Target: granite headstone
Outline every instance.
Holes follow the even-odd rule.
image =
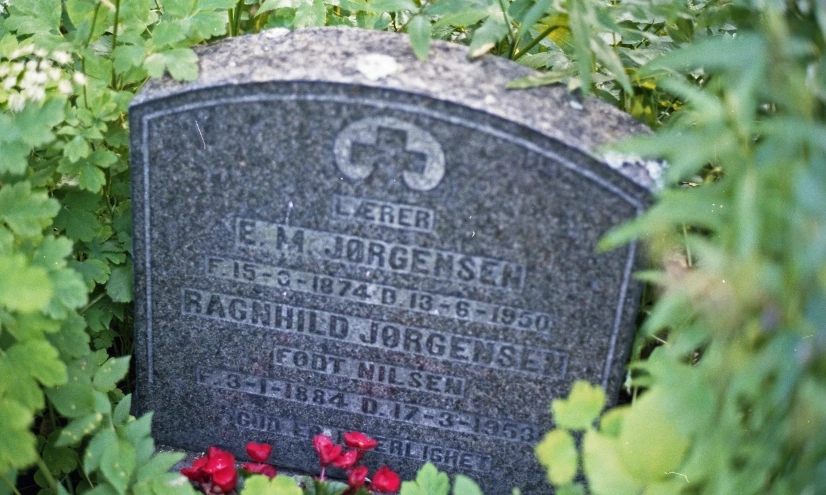
[[[339,440],[342,432],[360,430],[383,442],[364,459],[371,468],[387,464],[409,479],[428,460],[444,471],[472,476],[489,494],[500,495],[519,485],[525,494],[549,493],[532,448],[552,425],[548,404],[567,393],[574,379],[588,380],[616,393],[622,378],[639,294],[630,277],[637,257],[634,246],[599,254],[595,247],[601,234],[642,212],[652,181],[644,164],[601,159],[596,147],[644,128],[608,105],[578,100],[561,87],[509,92],[506,83],[532,71],[495,56],[468,61],[465,47],[434,41],[428,61],[416,60],[404,35],[345,29],[316,29],[292,32],[281,30],[223,41],[200,49],[200,79],[187,85],[168,80],[148,82],[131,106],[137,365],[136,412],[154,411],[154,435],[157,442],[198,451],[217,444],[243,458],[245,441],[274,443],[273,461],[281,466],[317,473],[311,437],[324,431]]]

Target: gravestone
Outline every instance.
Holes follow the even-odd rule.
[[[608,105],[579,101],[561,87],[508,91],[505,84],[532,71],[494,56],[468,62],[465,47],[435,41],[428,61],[416,60],[404,35],[344,29],[316,29],[288,33],[282,29],[216,43],[200,50],[200,79],[186,85],[169,80],[149,81],[131,106],[136,315],[137,413],[155,411],[153,432],[157,442],[200,452],[216,444],[242,457],[246,441],[273,442],[276,465],[318,473],[311,437],[324,431],[339,440],[342,432],[360,430],[383,442],[364,459],[373,469],[385,463],[410,480],[424,462],[475,478],[488,494],[502,494],[519,485],[526,494],[549,493],[532,448],[552,425],[549,401],[567,394],[576,378],[603,385],[614,397],[622,379],[640,290],[630,280],[636,257],[634,246],[599,254],[595,247],[601,234],[642,212],[652,181],[644,164],[600,160],[596,146],[644,128]]]

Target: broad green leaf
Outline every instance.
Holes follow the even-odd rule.
[[[91,473],[95,471],[99,468],[101,460],[106,452],[110,449],[110,445],[117,443],[118,437],[114,431],[107,429],[101,429],[90,441],[83,456],[83,461],[84,469],[87,473]]]
[[[5,184],[0,187],[0,222],[5,222],[14,233],[22,237],[36,237],[41,235],[42,230],[59,211],[59,205],[56,200],[49,198],[46,192],[32,191],[30,183],[24,181],[16,184]]]
[[[555,399],[551,406],[554,422],[560,427],[571,430],[585,430],[590,429],[605,405],[605,392],[598,386],[593,386],[585,381],[579,380],[574,383],[567,399]]]
[[[152,32],[152,40],[155,47],[163,47],[175,45],[186,37],[190,29],[189,20],[173,20],[159,23]]]
[[[65,231],[67,236],[72,239],[87,242],[93,239],[100,225],[95,213],[102,205],[102,198],[90,192],[68,192],[63,199],[63,205],[54,221],[54,227],[61,231]]]
[[[60,414],[66,417],[73,418],[77,418],[90,415],[94,412],[94,396],[92,387],[79,384],[71,383],[46,390],[46,394]]]
[[[557,429],[548,432],[540,443],[535,447],[535,452],[540,464],[547,468],[547,477],[549,482],[555,485],[565,485],[573,481],[578,469],[578,454],[573,437],[565,430]]]
[[[29,266],[24,256],[19,254],[11,256],[0,256],[0,305],[12,310],[30,312],[39,310],[47,304],[53,295],[53,286],[48,274],[44,268],[36,266]]]
[[[89,334],[84,331],[85,324],[83,318],[74,314],[64,321],[59,332],[47,336],[48,340],[57,348],[61,355],[61,359],[65,361],[82,356],[89,350]]]
[[[191,29],[195,31],[201,38],[208,39],[214,36],[223,36],[227,31],[227,23],[223,12],[207,12],[200,13],[190,19]]]
[[[367,4],[367,11],[375,13],[393,12],[404,11],[418,11],[418,6],[411,0],[375,0]]]
[[[66,144],[63,150],[63,154],[72,162],[76,162],[81,159],[89,156],[91,152],[91,148],[86,140],[81,135],[76,136]]]
[[[127,394],[118,404],[115,408],[112,417],[112,421],[115,426],[120,426],[124,425],[128,421],[131,405],[131,394]]]
[[[415,481],[406,481],[402,483],[400,495],[448,495],[450,488],[450,482],[446,473],[440,472],[433,464],[428,462],[418,470]]]
[[[60,0],[15,0],[6,7],[10,14],[9,18],[5,20],[5,27],[12,31],[16,31],[20,35],[34,34],[41,35],[50,32],[57,33],[60,25],[61,5]]]
[[[156,78],[161,77],[166,69],[170,74],[174,79],[184,81],[191,81],[197,79],[198,73],[197,55],[190,48],[178,48],[166,51],[149,55],[144,62],[144,67],[152,78]]]
[[[129,480],[136,467],[136,458],[135,449],[131,443],[123,439],[118,439],[118,441],[109,444],[100,462],[100,470],[106,479],[117,491],[121,495],[125,494],[129,483]]]
[[[141,46],[123,45],[119,45],[115,50],[113,56],[113,66],[117,74],[123,74],[134,68],[139,68],[143,66],[145,60],[146,54],[145,48]]]
[[[302,495],[303,492],[292,478],[284,475],[278,475],[271,480],[265,476],[261,475],[254,475],[247,479],[245,488],[240,495]]]
[[[27,467],[34,463],[37,458],[37,452],[35,448],[36,438],[29,430],[33,420],[31,413],[24,407],[17,402],[4,398],[0,398],[0,440],[0,445],[4,446],[0,450],[0,472],[4,472],[12,468],[22,468]]]
[[[63,384],[67,379],[67,372],[65,364],[59,358],[58,351],[46,341],[38,339],[16,344],[7,350],[7,358],[19,369],[25,369],[45,387],[51,387]]]
[[[110,268],[108,264],[96,259],[87,259],[81,262],[73,261],[69,264],[71,268],[81,274],[86,284],[88,290],[93,290],[96,284],[104,284],[108,280],[110,272]]]
[[[56,443],[57,447],[77,445],[87,436],[94,432],[100,425],[103,419],[103,415],[99,413],[95,412],[85,416],[74,419],[66,426],[62,430],[59,438]]]
[[[408,32],[410,37],[410,41],[415,54],[421,61],[427,59],[430,44],[431,30],[431,25],[428,19],[422,15],[415,15],[408,25]]]
[[[186,454],[182,452],[160,452],[153,457],[149,462],[138,468],[137,481],[151,480],[169,472],[172,467],[186,457]]]
[[[587,495],[585,488],[582,484],[578,483],[572,483],[567,485],[559,486],[555,487],[555,495]]]
[[[28,164],[28,156],[30,152],[30,146],[24,143],[17,141],[4,143],[0,141],[0,174],[5,173],[16,175],[20,175],[24,173]]]
[[[79,308],[88,302],[88,295],[86,290],[86,286],[80,274],[70,269],[64,269],[50,274],[50,278],[54,289],[52,297],[48,304],[43,309],[44,313],[55,318],[63,319],[67,316],[69,310]]]
[[[292,0],[265,0],[261,5],[258,10],[259,15],[263,13],[279,9],[280,8],[289,8],[293,7]]]
[[[583,463],[583,468],[588,480],[589,487],[593,495],[638,495],[641,491],[642,485],[625,468],[621,459],[622,455],[620,444],[620,439],[604,436],[593,430],[588,430],[585,434],[582,447]]]
[[[489,16],[480,27],[474,33],[469,49],[470,58],[476,58],[488,52],[509,33],[503,16],[501,12],[499,13]]]
[[[106,284],[106,292],[114,302],[131,302],[133,298],[133,276],[131,263],[123,266],[118,266],[112,269],[108,282]]]
[[[55,270],[60,269],[66,266],[67,262],[66,258],[72,253],[72,243],[69,239],[62,237],[47,236],[42,240],[33,257],[33,265],[40,266],[49,270]]]
[[[466,476],[460,474],[455,477],[453,491],[453,495],[483,495],[482,491],[474,481]]]
[[[130,360],[130,355],[118,358],[109,358],[96,372],[93,379],[93,383],[96,389],[100,391],[107,392],[115,388],[116,383],[122,379],[128,373]]]
[[[303,0],[296,11],[294,25],[297,29],[309,27],[324,26],[326,19],[326,8],[323,0]]]

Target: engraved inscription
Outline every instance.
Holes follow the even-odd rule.
[[[185,288],[182,292],[182,313],[261,328],[312,335],[321,338],[447,360],[458,363],[561,380],[565,376],[568,359],[566,352],[541,346],[520,345],[468,336],[454,335],[437,330],[396,324],[380,320],[360,318],[305,308],[299,306]]]
[[[272,362],[275,365],[366,381],[370,381],[421,392],[427,392],[449,396],[464,397],[465,380],[440,374],[363,360],[348,359],[320,352],[312,352],[274,345]]]
[[[269,252],[280,252],[287,255],[301,254],[378,269],[484,287],[493,287],[511,290],[522,290],[526,270],[523,265],[491,258],[413,246],[370,239],[242,218],[237,218],[236,243],[241,246],[250,247]]]
[[[240,282],[286,289],[390,308],[401,309],[461,320],[509,327],[518,330],[547,333],[554,325],[550,314],[463,298],[448,296],[435,293],[371,283],[342,277],[324,276],[274,265],[261,264],[248,261],[211,256],[207,258],[205,270],[208,275],[235,280]]]
[[[198,383],[210,387],[230,390],[277,399],[308,404],[354,414],[413,424],[421,426],[475,435],[482,434],[518,443],[532,444],[537,441],[542,433],[537,426],[526,423],[487,417],[463,411],[447,410],[428,406],[407,404],[395,400],[373,397],[326,387],[308,386],[290,381],[220,369],[202,370],[196,370]]]
[[[366,434],[380,443],[373,452],[411,459],[421,463],[428,462],[443,466],[481,472],[487,472],[491,469],[492,455],[444,447],[397,436],[390,438],[368,432]],[[330,435],[336,443],[343,443],[343,434],[348,431],[326,425],[310,423],[283,416],[277,417],[271,414],[239,409],[233,412],[233,423],[238,427],[286,437],[311,440],[317,435],[322,433]]]
[[[333,195],[332,212],[334,216],[351,219],[366,223],[370,223],[403,230],[410,230],[426,232],[433,232],[435,220],[435,212],[429,209],[408,205],[342,195]]]
[[[334,143],[334,153],[337,166],[344,175],[353,180],[363,180],[370,176],[377,167],[401,166],[403,182],[410,188],[419,191],[428,191],[436,187],[445,175],[445,158],[440,144],[430,133],[412,124],[390,117],[372,117],[351,123],[340,132]]]

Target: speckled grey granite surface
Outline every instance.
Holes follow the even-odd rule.
[[[604,385],[614,397],[622,379],[640,288],[629,279],[637,256],[634,245],[608,253],[595,252],[599,236],[644,210],[653,180],[644,164],[602,163],[595,147],[645,128],[612,108],[592,101],[580,102],[560,87],[507,91],[506,82],[531,71],[493,56],[467,62],[465,47],[435,42],[428,62],[417,61],[403,35],[344,29],[316,29],[289,33],[276,30],[200,48],[201,79],[184,85],[167,79],[148,83],[131,106],[137,365],[136,412],[155,411],[154,432],[158,442],[199,452],[214,444],[242,457],[246,441],[274,443],[273,461],[286,468],[317,472],[311,437],[323,431],[339,440],[344,431],[361,430],[381,440],[381,447],[364,458],[372,469],[386,463],[409,479],[423,462],[475,478],[490,495],[504,494],[519,485],[527,495],[550,492],[531,449],[552,424],[547,404],[566,393],[576,378]]]

